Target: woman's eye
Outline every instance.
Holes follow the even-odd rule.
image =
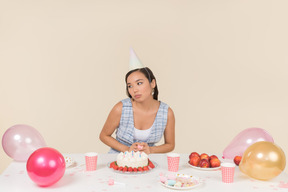
[[[132,88],[132,86],[130,85],[126,86],[129,88]]]
[[[143,84],[143,82],[138,82],[137,85],[139,85]]]

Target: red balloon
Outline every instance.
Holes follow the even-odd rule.
[[[65,160],[62,154],[55,149],[47,147],[42,148],[38,149],[32,153],[27,161],[26,167],[27,171],[28,174],[32,181],[33,181],[40,186],[46,187],[51,185],[55,183],[61,179],[65,172]]]

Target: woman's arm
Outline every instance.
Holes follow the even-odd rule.
[[[172,151],[175,147],[175,119],[174,114],[171,108],[169,108],[168,111],[168,115],[167,124],[164,133],[164,139],[165,143],[161,145],[157,146],[149,147],[147,143],[144,144],[143,151],[146,153],[166,153]]]
[[[129,147],[117,141],[116,139],[111,136],[114,132],[115,130],[118,126],[120,122],[122,110],[122,102],[119,102],[114,106],[109,114],[105,123],[99,136],[100,140],[105,144],[111,147],[112,148],[122,152],[129,150]]]

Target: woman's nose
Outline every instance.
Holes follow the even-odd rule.
[[[133,91],[135,94],[138,90],[138,88],[137,87],[133,87]]]

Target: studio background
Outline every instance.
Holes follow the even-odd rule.
[[[153,70],[158,82],[160,100],[167,103],[174,111],[176,119],[176,147],[174,151],[179,153],[202,152],[221,155],[224,149],[238,133],[247,128],[258,127],[265,129],[273,136],[276,144],[288,155],[288,144],[287,140],[288,130],[288,92],[287,88],[288,76],[288,25],[288,2],[283,0],[156,0],[137,1],[133,0],[49,0],[44,1],[34,0],[0,0],[0,137],[10,127],[16,124],[25,124],[33,126],[41,133],[48,145],[64,153],[83,153],[93,151],[104,154],[110,149],[99,140],[99,134],[110,110],[120,100],[126,98],[124,76],[128,72],[129,50],[132,46],[143,64]],[[0,147],[0,173],[8,166],[11,160]]]

